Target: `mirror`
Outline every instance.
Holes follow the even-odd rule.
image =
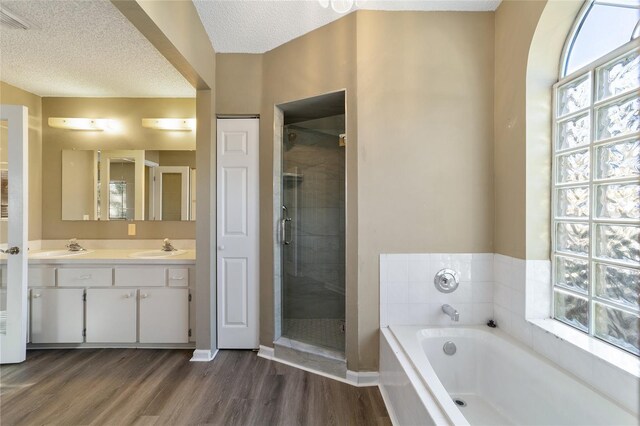
[[[179,221],[195,220],[195,151],[162,150],[62,150],[62,220],[150,220]]]

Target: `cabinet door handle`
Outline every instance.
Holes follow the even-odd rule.
[[[41,296],[41,294],[39,293],[34,293],[33,296],[33,298],[40,298]]]
[[[170,278],[170,279],[175,280],[180,280],[184,279],[184,276],[173,276],[171,277]]]
[[[79,276],[79,279],[84,280],[91,279],[92,275],[90,274],[85,274],[87,275],[83,275]]]
[[[127,293],[123,296],[126,298],[130,298],[133,297],[134,293]]]
[[[148,298],[149,296],[148,294],[144,293],[142,293],[141,296],[142,299]]]

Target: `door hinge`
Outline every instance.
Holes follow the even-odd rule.
[[[188,301],[191,302],[192,300],[192,296],[190,293],[188,296]]]
[[[82,332],[82,336],[85,337],[86,337],[86,328],[84,328]]]
[[[192,331],[190,328],[188,331],[188,337],[191,337],[192,335]]]

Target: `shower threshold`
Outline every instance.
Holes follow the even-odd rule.
[[[346,378],[347,372],[346,360],[344,352],[339,351],[294,340],[284,336],[277,339],[274,343],[274,358],[286,361],[291,364],[299,366],[303,368],[317,371],[342,378]]]

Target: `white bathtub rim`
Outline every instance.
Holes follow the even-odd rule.
[[[425,387],[435,400],[449,419],[456,425],[470,424],[460,410],[455,404],[451,396],[442,383],[431,365],[431,364],[421,347],[419,335],[426,329],[437,331],[441,330],[449,335],[451,331],[457,328],[464,329],[472,328],[467,326],[455,327],[438,327],[416,326],[389,326],[389,330],[398,343],[399,346],[410,363],[410,367],[415,371]]]
[[[436,424],[449,424],[459,426],[470,426],[469,422],[455,405],[449,394],[441,383],[430,364],[424,363],[430,372],[425,375],[425,371],[418,368],[405,348],[398,338],[389,327],[381,328],[381,332],[388,342],[426,409],[434,419]],[[426,327],[415,327],[416,329],[421,329]]]
[[[445,403],[450,401],[454,408],[463,416],[460,410],[456,407],[446,389],[438,378],[421,346],[420,337],[429,337],[462,336],[471,331],[478,334],[483,334],[491,338],[504,340],[508,343],[526,352],[549,367],[560,371],[596,393],[601,397],[610,401],[620,409],[633,416],[637,416],[622,404],[574,374],[525,345],[499,329],[489,329],[485,326],[471,326],[467,325],[455,326],[399,326],[395,325],[388,327],[409,360],[420,376],[430,371],[430,377],[436,377],[433,386],[443,391],[437,394],[443,396]],[[426,368],[421,368],[417,364],[420,359]],[[429,383],[424,385],[429,387]]]

